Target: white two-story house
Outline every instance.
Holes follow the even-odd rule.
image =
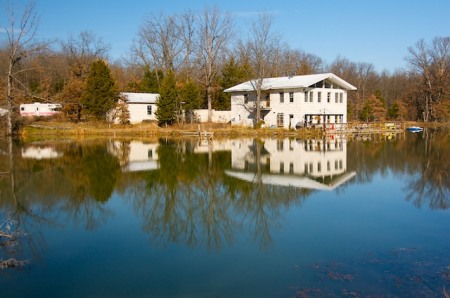
[[[347,123],[347,92],[358,89],[332,73],[319,74],[272,78],[265,78],[261,88],[262,92],[260,102],[261,120],[263,120],[266,127],[295,128],[299,126],[307,125]],[[223,91],[231,93],[231,125],[239,125],[252,126],[256,119],[256,84],[254,80],[245,82]]]

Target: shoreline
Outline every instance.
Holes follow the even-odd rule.
[[[292,137],[313,138],[325,136],[327,133],[319,129],[311,129],[303,128],[296,130],[292,129],[290,130],[279,128],[265,128],[257,129],[246,127],[232,126],[229,124],[207,123],[195,124],[185,124],[175,125],[168,127],[160,127],[153,123],[146,123],[130,125],[115,125],[102,122],[85,122],[79,123],[46,121],[36,121],[23,126],[18,136],[23,139],[27,139],[37,137],[63,137],[84,138],[89,137],[152,138],[166,137],[175,138],[197,137],[222,138],[253,137]],[[406,121],[401,123],[403,128],[410,126],[419,126],[429,128],[450,128],[450,123],[429,123]]]

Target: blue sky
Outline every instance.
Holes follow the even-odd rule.
[[[377,71],[387,70],[391,72],[406,67],[404,58],[407,54],[407,48],[423,38],[429,43],[435,36],[450,36],[450,0],[378,0],[374,1],[358,0],[324,0],[318,1],[308,0],[285,1],[263,0],[223,0],[217,1],[195,0],[60,0],[36,0],[37,10],[40,17],[39,35],[44,38],[66,40],[69,33],[76,35],[82,31],[91,31],[110,46],[110,59],[115,60],[127,55],[141,25],[146,17],[162,12],[171,15],[187,11],[200,12],[206,7],[218,6],[221,11],[227,11],[233,14],[238,33],[246,37],[248,27],[256,18],[258,12],[270,12],[274,14],[273,30],[280,34],[283,40],[293,48],[299,49],[319,56],[326,62],[331,62],[338,56],[345,57],[354,62],[363,62],[372,63]],[[0,28],[5,26],[6,18],[0,14]],[[24,0],[16,0],[12,2],[20,3]],[[0,29],[0,39],[4,35]]]

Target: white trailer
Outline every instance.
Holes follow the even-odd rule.
[[[61,104],[46,103],[42,103],[36,102],[35,103],[29,104],[21,104],[20,107],[20,115],[23,116],[50,116],[55,115],[61,112],[62,107]]]

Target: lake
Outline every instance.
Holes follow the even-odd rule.
[[[305,140],[295,138],[181,139],[135,139],[42,140],[31,142],[0,143],[0,232],[10,237],[0,236],[0,258],[4,267],[0,271],[0,296],[5,297],[446,297],[450,292],[450,145],[448,131],[427,130],[421,133],[346,136],[330,135],[324,138]]]

